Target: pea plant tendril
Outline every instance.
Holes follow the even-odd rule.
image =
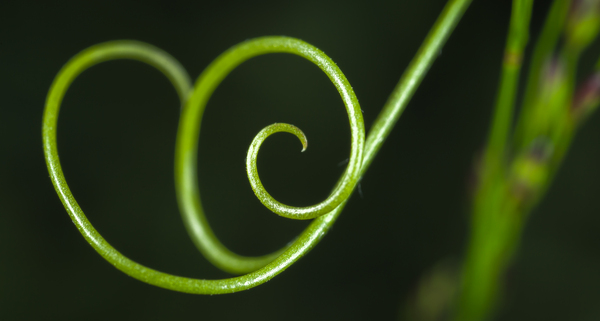
[[[202,73],[193,88],[189,77],[180,64],[171,56],[158,48],[137,41],[114,41],[92,46],[72,58],[61,70],[52,84],[47,97],[43,120],[43,141],[46,163],[55,189],[71,218],[88,243],[103,257],[121,271],[141,281],[171,290],[197,294],[220,294],[242,291],[264,283],[283,271],[313,248],[324,236],[340,214],[352,192],[408,103],[427,71],[471,1],[467,0],[450,0],[446,6],[386,104],[365,142],[364,124],[358,101],[348,81],[336,64],[320,50],[301,40],[285,37],[266,37],[249,40],[233,47],[220,56]],[[332,192],[324,201],[313,206],[297,208],[283,204],[272,198],[261,184],[256,167],[256,158],[260,145],[268,136],[277,132],[289,132],[298,137],[306,149],[307,139],[300,129],[288,124],[274,124],[266,127],[255,138],[248,151],[247,170],[252,189],[263,204],[276,214],[293,219],[313,219],[310,225],[287,247],[269,255],[258,257],[244,257],[231,252],[219,241],[210,227],[202,209],[196,176],[197,145],[203,111],[212,93],[221,81],[239,64],[252,57],[272,53],[291,53],[309,60],[325,72],[340,94],[346,107],[351,129],[351,147],[349,165]],[[62,100],[68,88],[78,75],[90,67],[99,63],[118,59],[133,59],[149,64],[163,73],[175,88],[183,105],[176,145],[175,180],[178,200],[184,223],[195,245],[214,265],[225,271],[245,275],[219,280],[193,279],[164,273],[141,265],[127,258],[110,245],[97,231],[88,220],[69,189],[60,164],[56,139],[58,115]]]
[[[163,50],[142,42],[125,40],[102,43],[84,50],[75,56],[61,69],[50,87],[43,116],[42,136],[45,159],[56,192],[75,225],[86,240],[101,256],[121,271],[141,281],[174,291],[197,294],[223,294],[247,290],[268,281],[289,267],[318,244],[334,224],[431,66],[472,0],[449,0],[375,121],[367,136],[360,106],[350,83],[337,65],[322,51],[299,39],[277,36],[250,39],[232,47],[219,56],[203,71],[194,84],[179,62]],[[490,320],[503,289],[503,276],[515,257],[526,219],[547,190],[561,163],[577,130],[600,103],[600,61],[593,73],[579,85],[576,76],[581,55],[600,32],[600,0],[554,0],[533,52],[524,97],[517,117],[513,116],[519,91],[518,86],[524,53],[529,40],[529,28],[534,0],[512,0],[512,10],[492,124],[480,162],[475,167],[475,179],[470,221],[470,237],[459,272],[441,264],[418,285],[416,299],[407,304],[408,320],[446,320],[469,321]],[[247,152],[246,169],[251,188],[262,204],[276,215],[297,220],[312,220],[302,233],[286,246],[272,253],[255,257],[243,256],[229,250],[218,238],[210,226],[202,205],[197,172],[199,137],[203,114],[213,92],[232,70],[247,60],[257,56],[278,53],[293,54],[309,60],[326,74],[342,98],[347,113],[351,135],[348,165],[328,197],[320,203],[306,207],[289,206],[274,199],[261,183],[257,167],[257,156],[264,141],[271,135],[282,132],[298,137],[304,151],[308,146],[308,139],[300,128],[286,123],[276,123],[265,127],[254,138]],[[184,225],[195,246],[215,267],[237,276],[218,280],[194,279],[161,272],[134,262],[113,248],[91,224],[69,189],[59,159],[57,144],[57,122],[62,100],[73,81],[85,70],[97,64],[118,59],[137,60],[153,66],[166,76],[176,90],[182,106],[176,141],[174,174],[177,200]]]

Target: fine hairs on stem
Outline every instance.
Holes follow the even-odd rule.
[[[46,162],[54,187],[73,221],[88,243],[109,262],[128,275],[150,284],[176,291],[199,294],[220,294],[242,291],[266,282],[284,270],[313,248],[324,236],[340,214],[357,183],[369,166],[402,113],[431,65],[471,1],[467,0],[450,0],[397,85],[366,139],[360,106],[351,86],[336,64],[320,50],[300,40],[284,37],[267,37],[250,40],[233,47],[217,58],[201,75],[193,88],[188,75],[175,59],[163,51],[148,44],[132,41],[119,41],[104,43],[88,48],[74,57],[64,66],[55,79],[48,94],[43,120],[43,139]],[[288,132],[297,136],[306,148],[306,137],[298,128],[285,124],[275,124],[267,127],[257,135],[248,152],[247,171],[253,190],[262,203],[272,211],[282,216],[297,219],[315,219],[288,247],[269,255],[258,257],[243,257],[231,252],[216,237],[209,226],[202,209],[195,172],[198,138],[203,110],[212,92],[231,70],[247,59],[267,53],[291,53],[307,59],[323,70],[336,87],[345,104],[351,128],[351,149],[349,163],[337,186],[326,200],[314,206],[297,208],[282,204],[273,199],[262,186],[256,170],[256,156],[261,143],[274,132]],[[56,138],[58,114],[61,102],[69,86],[81,72],[98,63],[117,59],[134,59],[149,64],[165,74],[177,91],[183,107],[177,139],[175,178],[178,199],[184,223],[194,243],[211,262],[223,270],[244,275],[223,280],[207,280],[186,278],[157,271],[134,262],[117,251],[98,233],[88,220],[72,195],[63,174],[58,155]]]

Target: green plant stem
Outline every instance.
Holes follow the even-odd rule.
[[[502,67],[502,73],[500,83],[491,130],[488,140],[484,162],[485,174],[492,173],[502,175],[507,151],[507,144],[511,127],[516,93],[519,82],[519,77],[523,60],[523,54],[529,38],[529,25],[533,0],[514,0],[513,4],[511,18]],[[494,179],[489,180],[483,179],[485,181],[491,181]]]
[[[550,11],[545,22],[541,33],[535,45],[528,73],[527,80],[521,113],[517,122],[513,143],[514,150],[520,150],[530,143],[532,138],[528,134],[527,125],[533,115],[531,113],[533,110],[532,106],[535,102],[541,76],[542,68],[549,58],[555,54],[555,49],[563,30],[571,1],[569,0],[555,0],[551,7]]]
[[[478,188],[474,196],[471,223],[471,233],[467,253],[462,271],[459,301],[454,320],[459,321],[478,321],[488,319],[494,309],[498,293],[501,289],[501,277],[511,259],[513,250],[520,237],[522,221],[517,205],[506,201],[508,185],[507,178],[507,160],[509,135],[512,125],[512,119],[518,82],[523,59],[523,53],[528,41],[528,32],[533,0],[514,0],[502,67],[502,74],[491,128],[479,176]]]
[[[443,46],[470,4],[472,0],[449,0],[445,7],[405,71],[387,101],[370,130],[366,142],[361,175],[365,173],[381,147],[405,109],[427,72],[442,49]]]

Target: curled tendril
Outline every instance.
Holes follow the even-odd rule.
[[[247,167],[249,179],[255,193],[261,202],[273,212],[284,217],[296,219],[311,219],[330,212],[344,200],[348,198],[358,181],[364,146],[364,125],[359,104],[350,84],[334,62],[321,51],[311,45],[297,39],[285,37],[265,37],[247,41],[231,48],[215,60],[200,76],[183,112],[179,129],[176,156],[176,170],[177,184],[181,191],[180,202],[183,212],[194,211],[188,202],[195,197],[191,193],[198,195],[195,177],[197,142],[200,128],[202,113],[211,94],[229,72],[241,63],[253,57],[264,54],[279,52],[296,54],[312,62],[324,71],[333,83],[343,99],[349,117],[351,132],[351,149],[349,163],[341,181],[328,198],[319,204],[308,207],[293,207],[280,203],[271,197],[260,182],[255,165],[259,142],[255,139],[248,154]]]
[[[177,138],[175,158],[175,178],[179,205],[184,223],[191,238],[197,247],[210,262],[225,271],[238,274],[248,273],[263,267],[280,255],[284,249],[262,257],[248,257],[237,255],[226,248],[217,238],[207,222],[201,203],[196,171],[197,165],[197,149],[202,115],[210,96],[223,79],[238,65],[255,56],[271,53],[292,53],[307,59],[321,68],[333,82],[343,99],[349,116],[352,138],[351,158],[346,172],[337,188],[325,201],[315,206],[306,208],[296,208],[280,204],[269,195],[259,182],[256,166],[248,166],[256,161],[256,154],[252,157],[250,151],[247,161],[248,176],[254,191],[262,203],[275,212],[283,216],[301,219],[313,218],[330,212],[349,196],[358,179],[364,143],[364,126],[358,101],[348,81],[333,61],[317,48],[297,39],[285,37],[265,37],[247,41],[232,47],[212,62],[199,77],[182,113]],[[250,148],[258,152],[258,146],[255,139]]]
[[[140,42],[128,41],[109,42],[88,48],[71,59],[61,70],[51,86],[46,102],[43,121],[43,140],[46,163],[54,186],[67,211],[80,232],[99,254],[124,273],[149,284],[181,292],[200,294],[222,294],[246,290],[266,282],[286,269],[313,248],[329,230],[345,206],[349,195],[360,177],[368,168],[447,39],[472,0],[450,0],[407,69],[372,127],[368,140],[364,143],[364,127],[358,103],[350,85],[336,65],[323,53],[312,46],[297,39],[282,37],[268,37],[251,40],[235,46],[216,59],[200,76],[192,93],[189,77],[181,66],[174,58],[157,48]],[[343,98],[350,119],[352,138],[351,156],[348,167],[332,193],[324,202],[308,208],[293,208],[278,203],[272,199],[260,184],[255,166],[257,149],[267,136],[278,131],[293,132],[305,145],[306,139],[298,128],[285,124],[271,125],[261,131],[250,147],[247,168],[253,189],[265,205],[278,214],[298,219],[316,217],[291,245],[274,253],[260,257],[244,257],[233,253],[220,243],[209,226],[202,210],[195,172],[198,138],[202,113],[211,93],[230,71],[242,62],[254,56],[275,52],[292,53],[303,57],[318,65],[330,78]],[[216,266],[226,271],[246,275],[220,280],[207,280],[186,278],[157,271],[134,262],[117,251],[91,225],[70,191],[62,171],[57,151],[56,128],[61,101],[73,80],[86,69],[101,62],[116,59],[134,59],[150,64],[166,75],[175,87],[184,107],[179,127],[176,151],[175,176],[178,200],[186,228],[196,246]]]
[[[282,37],[266,37],[248,41],[234,47],[217,58],[202,74],[192,91],[188,75],[175,59],[161,50],[147,44],[133,41],[116,41],[97,45],[84,50],[69,61],[61,70],[53,82],[47,98],[43,124],[44,150],[48,169],[57,193],[75,224],[86,240],[108,261],[127,274],[140,280],[157,286],[177,291],[201,294],[215,294],[235,292],[251,288],[267,281],[284,270],[317,244],[336,219],[358,179],[364,143],[364,127],[359,105],[350,85],[339,69],[324,53],[310,45],[297,39]],[[253,189],[262,202],[273,211],[283,216],[301,219],[316,218],[290,246],[272,254],[260,257],[242,257],[228,250],[214,235],[202,211],[195,172],[198,136],[202,113],[210,95],[227,74],[243,61],[258,55],[279,52],[297,54],[313,62],[326,72],[344,99],[349,116],[352,132],[351,160],[347,170],[334,191],[325,201],[312,207],[296,208],[278,203],[262,187],[256,169],[256,155],[264,139],[273,133],[283,131],[295,134],[306,149],[307,139],[299,128],[286,124],[275,124],[267,127],[257,135],[250,148],[247,164],[249,176]],[[157,271],[134,262],[117,251],[99,234],[86,217],[70,191],[63,174],[58,155],[56,137],[58,115],[62,100],[68,88],[78,75],[88,68],[98,63],[116,59],[133,59],[147,63],[161,71],[173,84],[184,107],[181,117],[177,140],[175,177],[178,197],[184,222],[193,241],[203,254],[216,266],[226,271],[247,275],[221,280],[206,280],[185,278]]]
[[[297,127],[289,124],[281,123],[276,123],[266,127],[256,135],[249,149],[246,164],[247,173],[253,188],[256,194],[259,199],[268,199],[272,197],[262,187],[258,174],[256,161],[259,149],[263,142],[271,135],[278,132],[286,132],[295,135],[300,141],[303,147],[302,152],[306,151],[307,145],[307,139],[304,133]]]

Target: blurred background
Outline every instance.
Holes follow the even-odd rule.
[[[127,276],[107,263],[87,244],[72,223],[53,189],[42,154],[41,126],[45,95],[56,73],[76,53],[99,42],[131,38],[156,45],[178,58],[194,79],[221,52],[243,40],[266,35],[296,36],[320,48],[338,64],[357,92],[368,130],[446,1],[307,1],[297,2],[270,1],[256,4],[246,1],[206,2],[145,1],[97,2],[5,2],[0,3],[0,209],[0,319],[95,320],[201,318],[207,320],[396,320],[422,275],[444,258],[461,258],[467,237],[469,208],[468,181],[472,165],[485,139],[495,96],[511,1],[474,1],[361,183],[362,195],[355,194],[331,232],[312,252],[268,283],[241,293],[218,296],[187,295],[151,286]],[[70,187],[86,215],[108,242],[132,260],[161,271],[189,277],[214,279],[231,277],[210,265],[193,246],[181,222],[174,192],[173,163],[179,104],[174,88],[159,72],[139,62],[117,61],[94,66],[79,77],[67,93],[60,115],[58,135],[60,158]],[[280,54],[257,57],[235,69],[212,96],[202,123],[198,163],[201,192],[210,223],[225,245],[239,254],[258,255],[274,251],[293,239],[309,222],[286,220],[267,211],[254,196],[245,175],[245,156],[252,137],[268,124],[285,121],[301,127],[309,138],[309,148],[301,155],[299,142],[292,135],[280,134],[267,139],[258,159],[261,178],[272,196],[289,205],[306,206],[324,199],[343,170],[349,153],[349,127],[341,99],[325,75],[316,67],[298,57]],[[600,204],[596,196],[600,188],[600,117],[594,115],[579,133],[547,197],[531,216],[496,320],[600,320],[600,236]],[[537,36],[550,1],[538,1],[532,23],[533,40]],[[581,75],[587,75],[600,49],[597,45],[586,54]]]

